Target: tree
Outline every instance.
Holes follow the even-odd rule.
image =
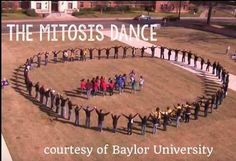
[[[209,26],[210,24],[210,22],[212,13],[212,9],[213,7],[211,2],[209,2],[208,7],[209,7],[208,10],[207,23]]]

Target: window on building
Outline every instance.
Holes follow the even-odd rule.
[[[68,5],[68,9],[73,9],[73,3],[69,2]]]
[[[80,2],[80,7],[83,8],[84,6],[84,2]]]
[[[36,9],[42,9],[41,3],[36,3]]]

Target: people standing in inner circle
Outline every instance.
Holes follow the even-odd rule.
[[[79,113],[82,108],[82,106],[78,107],[78,105],[75,105],[75,110],[74,108],[75,116],[75,125],[78,126],[79,126]]]
[[[112,120],[113,128],[113,132],[116,133],[117,129],[117,127],[118,121],[121,115],[115,115],[111,114],[112,119],[113,121]]]
[[[129,116],[124,115],[126,114],[121,114],[128,120],[127,127],[127,135],[132,135],[132,126],[134,122],[134,120],[133,122],[134,118],[138,115],[138,113],[133,116],[131,113]]]
[[[143,76],[140,76],[139,84],[140,92],[143,88],[144,84],[144,80]]]
[[[58,55],[57,57],[58,53],[59,52],[54,51],[52,52],[53,54],[54,60],[53,58],[55,64],[56,62],[57,64],[57,59]]]
[[[90,128],[90,120],[91,112],[96,108],[92,108],[90,111],[89,106],[88,106],[85,108],[82,109],[84,110],[86,115],[85,124],[86,128]]]
[[[198,119],[198,115],[200,110],[200,106],[201,102],[195,102],[194,105],[195,106],[194,111],[194,119],[197,120]]]
[[[213,67],[212,70],[212,74],[215,74],[216,66],[216,62],[215,60],[212,66]]]
[[[103,124],[105,117],[106,116],[111,112],[103,113],[103,110],[102,109],[98,110],[97,110],[96,106],[95,108],[98,118],[98,129],[101,133],[103,129]]]
[[[132,52],[132,57],[135,57],[136,53],[136,49],[138,49],[134,47],[130,48],[132,49],[131,54]]]

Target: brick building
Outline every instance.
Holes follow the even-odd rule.
[[[98,6],[116,7],[125,5],[130,7],[133,8],[144,8],[148,7],[152,9],[153,11],[158,12],[177,12],[179,11],[180,1],[60,1],[54,0],[52,1],[2,1],[2,9],[26,9],[30,8],[35,9],[37,13],[47,13],[56,12],[71,13],[76,10],[87,8],[94,8]],[[188,12],[189,5],[189,1],[181,1],[181,12]]]

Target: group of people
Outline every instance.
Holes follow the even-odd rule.
[[[187,102],[183,105],[178,104],[171,109],[169,106],[165,111],[161,111],[159,107],[156,108],[154,112],[152,112],[147,116],[143,116],[137,113],[136,115],[131,114],[127,115],[122,113],[121,115],[111,114],[112,122],[112,131],[117,132],[118,122],[121,116],[127,119],[127,134],[131,135],[133,130],[134,118],[139,116],[141,127],[141,134],[145,135],[147,124],[150,122],[152,125],[152,133],[156,134],[158,128],[163,126],[163,130],[167,130],[167,125],[175,123],[178,128],[181,122],[189,123],[192,114],[197,121],[201,106],[204,108],[204,116],[207,117],[209,110],[211,113],[213,108],[217,109],[227,94],[228,85],[229,81],[229,74],[220,64],[215,62],[211,64],[209,60],[206,62],[201,60],[201,68],[203,71],[203,64],[207,64],[206,67],[206,71],[209,71],[209,67],[212,66],[212,74],[215,74],[222,82],[221,88],[217,90],[215,94],[211,95],[211,97],[207,97],[205,96],[200,98],[196,101],[191,103]],[[33,58],[31,58],[26,60],[24,71],[24,78],[27,89],[30,96],[35,98],[42,104],[43,104],[48,108],[55,112],[57,119],[58,117],[65,119],[71,120],[73,111],[74,111],[74,124],[77,126],[81,125],[80,122],[80,110],[83,109],[86,117],[85,122],[85,126],[90,129],[90,120],[91,114],[95,109],[98,119],[98,130],[103,131],[105,117],[111,113],[109,112],[105,112],[101,109],[99,110],[95,107],[90,107],[88,106],[84,107],[73,104],[70,98],[66,97],[52,89],[45,89],[44,85],[43,85],[38,82],[34,84],[30,79],[28,74],[31,69],[32,71],[32,63],[34,63]],[[121,75],[116,75],[113,81],[110,77],[106,83],[104,76],[93,78],[91,81],[82,79],[80,84],[81,92],[85,91],[88,96],[95,95],[100,91],[105,95],[106,95],[107,90],[111,96],[114,89],[115,89],[122,93],[128,83],[126,74]],[[133,69],[129,74],[130,83],[129,83],[135,92],[137,84],[135,77],[136,75]],[[185,62],[185,57],[187,53],[187,59],[189,66],[192,56],[191,52],[184,50],[180,52],[182,52],[182,62]],[[167,49],[170,51],[175,51],[175,61],[179,60],[178,59],[178,54],[177,49],[170,49],[161,47],[161,56],[160,58],[164,59],[164,50]],[[139,85],[141,90],[143,88],[144,80],[142,76],[140,76]],[[154,57],[156,46],[150,47],[152,52],[152,56]],[[195,66],[198,57],[196,54],[193,58]],[[35,91],[35,95],[33,97],[32,90],[34,86]],[[45,66],[48,61],[48,55],[45,59]],[[171,53],[168,52],[168,59],[170,60]],[[147,49],[143,47],[143,50]],[[40,61],[37,63],[40,64]]]
[[[80,93],[83,94],[83,93],[86,94],[88,99],[92,96],[95,96],[99,94],[101,92],[104,97],[108,92],[111,97],[114,93],[114,89],[115,90],[119,92],[119,94],[123,93],[125,89],[127,89],[128,86],[131,86],[131,90],[134,94],[137,89],[138,83],[139,85],[139,90],[141,90],[143,88],[144,84],[144,77],[142,76],[140,76],[139,83],[137,82],[136,77],[134,70],[133,70],[128,74],[129,79],[128,81],[127,74],[116,74],[114,78],[109,78],[107,82],[106,79],[104,76],[98,77],[100,76],[97,76],[91,79],[87,79],[87,81],[84,79],[83,78],[80,82]]]

